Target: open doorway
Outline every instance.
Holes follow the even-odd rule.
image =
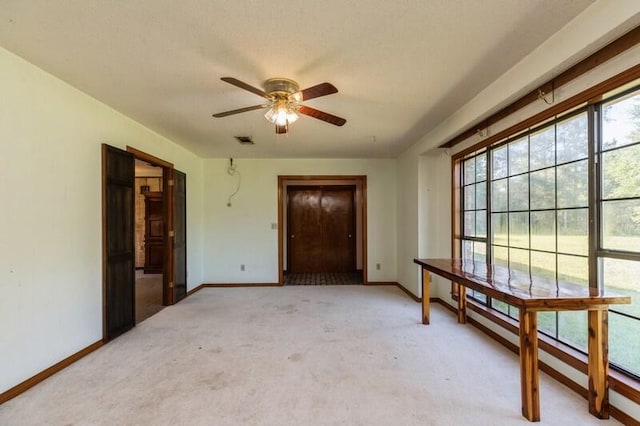
[[[163,248],[160,255],[156,252],[148,254],[145,250],[145,257],[161,257],[162,306],[174,304],[186,297],[187,291],[186,196],[186,174],[174,169],[173,165],[161,159],[128,146],[126,151],[103,143],[102,148],[102,213],[103,275],[103,341],[107,342],[134,327],[137,322],[135,313],[136,309],[135,287],[136,267],[135,209],[136,193],[159,192],[163,203],[153,210],[161,210],[162,219],[150,226],[161,227],[162,244]],[[162,191],[151,191],[151,185],[136,185],[135,176],[135,163],[136,159],[162,169]],[[150,267],[147,272],[157,272],[159,268]]]
[[[165,246],[165,213],[163,191],[163,168],[138,159],[135,159],[135,166],[135,293],[135,320],[136,324],[148,318],[163,309],[163,294]]]

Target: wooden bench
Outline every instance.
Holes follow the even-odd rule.
[[[414,262],[422,267],[422,324],[429,324],[430,296],[430,272],[439,275],[460,285],[458,301],[458,322],[464,324],[466,320],[466,287],[495,299],[509,304],[519,309],[519,325],[522,415],[530,421],[540,421],[538,357],[537,311],[561,311],[588,310],[588,359],[589,411],[598,418],[605,419],[609,417],[608,385],[608,331],[607,320],[609,304],[631,304],[631,297],[601,292],[584,285],[553,280],[514,269],[467,260],[453,259],[414,259]]]

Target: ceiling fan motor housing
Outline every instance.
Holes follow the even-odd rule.
[[[265,81],[264,86],[266,92],[270,95],[276,98],[287,98],[291,95],[300,91],[298,83],[292,80],[284,78],[273,78]]]

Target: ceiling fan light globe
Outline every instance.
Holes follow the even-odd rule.
[[[295,122],[297,119],[298,121],[299,116],[293,109],[290,109],[287,113],[287,121],[289,124]]]
[[[288,114],[287,110],[283,108],[279,108],[275,114],[275,123],[280,126],[284,126],[286,125],[288,120],[287,121]]]
[[[265,114],[264,117],[270,122],[274,124],[275,124],[276,120],[276,112],[274,108],[270,108]]]

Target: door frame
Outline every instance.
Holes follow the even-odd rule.
[[[290,185],[294,186],[309,186],[354,185],[361,188],[361,199],[355,209],[355,215],[360,214],[362,219],[362,231],[357,238],[356,245],[360,242],[362,249],[362,263],[363,283],[368,284],[367,261],[367,196],[366,175],[278,175],[278,220],[277,224],[278,236],[278,285],[284,285],[284,243],[283,245],[285,220],[284,219],[284,202],[286,199],[286,187]]]
[[[154,166],[162,168],[163,201],[164,227],[164,236],[163,283],[163,305],[167,306],[175,303],[175,296],[173,291],[174,283],[173,228],[173,221],[174,209],[173,202],[174,168],[173,164],[157,157],[127,145],[126,151],[132,153],[135,159],[141,160],[149,163]]]

